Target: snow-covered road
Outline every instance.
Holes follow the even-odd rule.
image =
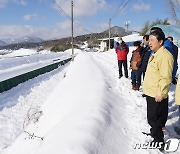
[[[118,69],[116,57],[116,56],[113,49],[111,51],[105,54],[101,53],[100,54],[96,54],[92,53],[98,62],[102,67],[102,68],[105,72],[112,89],[116,94],[115,100],[117,101],[117,106],[114,106],[113,117],[116,117],[116,121],[117,122],[112,125],[111,126],[111,130],[112,129],[116,128],[117,134],[112,133],[108,133],[107,139],[107,143],[111,141],[113,135],[121,140],[116,140],[116,142],[114,143],[112,148],[106,145],[106,146],[103,150],[102,154],[104,153],[108,154],[109,153],[115,149],[117,149],[117,151],[112,152],[113,154],[124,153],[135,153],[140,154],[151,153],[151,151],[139,150],[134,150],[133,148],[135,144],[136,143],[147,142],[148,138],[142,134],[142,130],[148,132],[148,128],[149,128],[146,122],[146,103],[145,99],[140,95],[143,93],[132,91],[131,88],[131,83],[130,79],[127,79],[123,77],[119,80],[118,77]],[[130,59],[130,57],[132,55],[128,55]],[[114,100],[112,100],[112,103],[114,103]],[[130,70],[129,73],[130,75]]]

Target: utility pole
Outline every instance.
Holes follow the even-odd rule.
[[[72,18],[71,22],[72,36],[71,40],[72,39],[71,43],[72,41],[72,61],[74,61],[74,45],[73,32],[73,0],[71,2],[71,20]]]
[[[110,49],[110,44],[111,32],[111,17],[109,20],[109,51]]]

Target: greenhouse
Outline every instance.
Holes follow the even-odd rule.
[[[174,41],[173,41],[175,45],[177,45],[180,49],[180,26],[168,25],[156,25],[156,27],[160,27],[163,31],[164,32],[166,37],[171,36],[174,38]],[[149,34],[149,31],[148,32]]]

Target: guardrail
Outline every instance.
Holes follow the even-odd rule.
[[[0,93],[4,92],[5,91],[9,90],[14,87],[21,83],[22,83],[28,80],[38,76],[47,72],[49,72],[59,67],[60,66],[65,64],[71,60],[73,58],[68,58],[68,59],[58,62],[54,63],[38,69],[22,74],[8,79],[0,82]]]

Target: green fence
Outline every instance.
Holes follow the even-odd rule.
[[[39,75],[43,74],[47,72],[49,72],[59,67],[60,66],[65,64],[71,60],[71,58],[58,62],[54,63],[44,67],[40,68],[36,70],[31,71],[24,74],[19,75],[14,77],[0,82],[0,93],[1,93],[10,89],[18,85],[19,84],[24,82],[28,80],[38,76]]]

